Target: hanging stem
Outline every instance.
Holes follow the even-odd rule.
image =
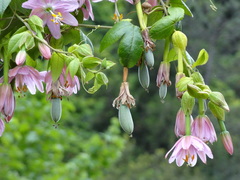
[[[178,73],[183,73],[183,56],[181,50],[182,49],[178,49]]]
[[[191,122],[190,115],[188,112],[185,116],[185,127],[186,135],[191,135]]]
[[[167,62],[168,58],[168,55],[170,47],[170,38],[166,38],[165,41],[164,49],[163,60],[165,62]]]
[[[198,99],[199,107],[199,115],[204,115],[205,113],[204,100],[202,99]]]
[[[8,83],[8,79],[9,67],[9,63],[10,59],[9,58],[5,56],[4,60],[3,64],[4,62],[4,72],[3,76],[4,80],[4,83]]]
[[[128,73],[128,69],[129,68],[125,67],[123,69],[123,82],[127,82]]]
[[[141,1],[139,0],[136,5],[136,9],[139,22],[140,26],[142,30],[142,31],[146,29],[147,27],[145,22],[144,21],[145,17],[144,19],[141,3]]]
[[[218,120],[218,121],[220,128],[221,132],[227,131],[227,129],[226,128],[223,120]]]

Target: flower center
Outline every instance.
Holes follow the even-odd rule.
[[[193,154],[190,158],[188,154],[187,156],[186,154],[185,159],[182,159],[190,166],[192,166],[191,163],[194,159],[195,157]]]
[[[51,11],[50,12],[52,16],[54,18],[50,20],[53,22],[53,23],[63,25],[61,21],[63,20],[62,14],[59,12],[56,14]]]

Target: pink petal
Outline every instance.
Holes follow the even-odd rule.
[[[74,16],[67,12],[63,12],[65,13],[62,13],[63,20],[61,21],[69,25],[76,26],[78,25],[78,22]]]

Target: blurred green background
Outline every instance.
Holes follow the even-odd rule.
[[[161,103],[155,83],[158,67],[162,58],[163,41],[157,41],[157,47],[154,52],[155,60],[155,68],[150,71],[151,83],[148,94],[139,84],[137,74],[137,68],[132,68],[129,73],[130,93],[135,97],[137,105],[131,111],[134,119],[135,127],[133,138],[129,138],[120,128],[117,117],[118,111],[112,107],[112,102],[118,95],[120,85],[122,78],[122,68],[118,66],[117,46],[113,46],[99,54],[99,42],[108,30],[98,29],[91,33],[91,29],[84,28],[82,29],[92,40],[95,47],[95,56],[105,57],[117,63],[108,73],[109,81],[109,86],[92,95],[87,94],[83,89],[76,95],[62,101],[63,107],[63,114],[58,128],[54,128],[50,116],[50,104],[46,99],[45,95],[39,93],[35,97],[28,94],[23,98],[16,97],[17,101],[16,111],[14,117],[6,127],[4,134],[0,139],[0,180],[105,180],[182,180],[186,179],[203,180],[238,180],[240,176],[240,142],[239,134],[240,126],[239,120],[240,98],[240,30],[240,0],[221,0],[214,2],[218,9],[216,12],[211,9],[209,1],[187,0],[188,4],[194,14],[194,18],[186,17],[183,22],[183,31],[188,37],[188,51],[195,59],[202,47],[208,51],[210,58],[208,64],[200,68],[206,82],[212,89],[223,93],[232,111],[226,115],[226,126],[231,133],[235,149],[233,156],[228,155],[223,146],[219,137],[217,142],[210,146],[214,155],[214,160],[208,159],[207,165],[203,164],[200,159],[194,168],[184,165],[180,168],[174,163],[170,165],[164,157],[166,152],[170,149],[177,139],[174,134],[175,117],[181,103],[175,98],[175,89],[173,85],[169,88],[165,103]],[[112,17],[114,12],[114,4],[104,1],[93,5],[95,16],[95,24],[113,25]],[[119,9],[125,18],[134,18],[133,23],[137,24],[136,13],[131,4],[120,0]],[[175,65],[171,64],[171,79],[174,84]],[[217,125],[217,121],[208,113],[215,126],[218,136],[220,131]]]

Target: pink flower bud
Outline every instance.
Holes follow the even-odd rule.
[[[49,47],[43,43],[38,43],[38,47],[40,52],[45,59],[50,59],[51,57],[51,52]]]
[[[220,133],[222,141],[223,144],[227,152],[231,155],[232,155],[234,150],[232,141],[230,133],[227,131],[223,131],[225,132]]]
[[[25,63],[27,53],[26,52],[25,50],[20,50],[17,54],[15,61],[17,65],[23,65],[24,61]]]

